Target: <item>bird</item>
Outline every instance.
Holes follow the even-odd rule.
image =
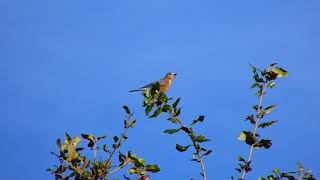
[[[159,92],[163,93],[167,92],[167,91],[171,85],[177,74],[177,73],[172,72],[168,72],[163,78],[158,81],[153,82],[146,85],[138,89],[131,90],[128,92],[133,92],[142,91],[151,90],[152,87],[157,83],[159,83]]]

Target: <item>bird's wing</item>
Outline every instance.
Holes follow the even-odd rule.
[[[160,85],[165,85],[167,83],[165,78],[162,78],[162,79],[158,81]]]
[[[151,89],[156,82],[151,82],[153,83],[150,83],[140,88],[141,89]]]

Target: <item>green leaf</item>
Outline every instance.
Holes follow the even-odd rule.
[[[257,74],[256,73],[253,77],[255,81],[255,82],[259,83],[264,82],[264,79],[262,78]]]
[[[126,156],[119,151],[119,155],[118,160],[119,158],[120,165],[123,165],[126,160]]]
[[[66,148],[68,153],[67,161],[70,161],[75,159],[78,158],[79,154],[76,150],[76,146],[79,144],[80,140],[81,139],[77,136],[72,139],[70,140],[72,141],[68,141],[67,144]],[[71,138],[70,135],[69,137]]]
[[[191,145],[185,146],[181,146],[183,145],[176,144],[176,150],[180,151],[178,152],[183,152],[187,150],[190,146]]]
[[[127,114],[131,114],[130,110],[129,109],[125,104],[123,107],[123,108]]]
[[[171,110],[171,106],[167,104],[165,104],[162,109],[163,112],[167,112]]]
[[[156,118],[162,111],[162,107],[157,108],[154,112],[153,115],[152,115],[148,118]]]
[[[180,101],[180,98],[178,98],[172,105],[173,108],[176,108]]]
[[[211,152],[212,154],[212,150],[208,150],[202,155],[206,156],[210,154]]]
[[[252,108],[256,111],[258,111],[258,107],[260,106],[257,105],[253,105]],[[261,105],[260,108],[261,110]]]
[[[278,63],[275,62],[271,64],[268,66],[272,67],[278,64]]]
[[[166,103],[165,104],[168,102],[168,97],[165,95],[167,94],[161,93],[159,97],[159,101],[162,103]]]
[[[240,134],[238,138],[238,140],[241,140],[242,141],[246,140],[246,136],[247,136],[245,132],[246,131],[242,131],[241,133],[240,131]]]
[[[259,83],[255,82],[257,83],[252,84],[250,88],[252,89],[256,87],[260,87],[259,88],[261,87],[260,83]]]
[[[277,77],[284,77],[288,75],[288,72],[285,70],[279,67],[274,67],[270,70],[274,73],[277,74]]]
[[[50,168],[47,168],[47,171],[52,174],[56,173],[54,172],[56,171]]]
[[[150,104],[152,105],[147,105],[145,111],[146,115],[148,116],[154,106],[154,104]]]
[[[260,177],[256,180],[267,180],[267,179],[263,177]]]
[[[72,140],[71,136],[67,133],[66,132],[65,137],[69,144]]]
[[[125,128],[131,128],[135,125],[136,121],[137,120],[126,120],[124,121],[125,125]]]
[[[272,82],[268,83],[267,87],[272,88],[275,86],[275,82],[273,80]]]
[[[190,126],[192,126],[198,122],[203,122],[205,117],[206,116],[201,115],[199,116],[198,117],[198,118],[192,121],[192,122]]]
[[[297,162],[298,168],[298,172],[303,172],[304,170],[304,168],[300,162]]]
[[[270,175],[266,178],[268,178],[268,180],[276,180],[274,176],[272,175]]]
[[[160,168],[155,164],[150,164],[152,165],[147,165],[145,166],[145,170],[153,173],[156,173],[160,171]]]
[[[191,129],[187,127],[183,126],[184,127],[179,128],[188,134],[192,133]]]
[[[204,116],[202,115],[198,117],[198,121],[203,122],[204,118]]]
[[[179,131],[181,129],[167,129],[163,131],[165,132],[163,133],[172,134],[173,134]]]
[[[259,119],[263,118],[266,113],[264,112],[266,111],[260,111],[256,116],[257,119]]]
[[[209,139],[206,139],[206,137],[202,135],[198,135],[200,136],[196,136],[194,140],[195,142],[199,142],[200,143],[210,141]]]
[[[57,139],[56,142],[57,145],[61,151],[64,151],[60,148],[62,147],[61,139]]]
[[[250,67],[252,72],[255,73],[256,73],[256,67],[251,64],[249,64]]]
[[[81,139],[77,136],[75,136],[72,140],[70,144],[73,144],[71,145],[75,147],[80,143]]]
[[[250,122],[251,124],[255,124],[256,122],[254,118],[253,114],[246,116],[246,119],[245,120]]]
[[[288,173],[281,173],[281,175],[279,176],[287,178],[289,180],[296,180],[294,176],[293,176]]]
[[[140,165],[145,166],[145,160],[143,158],[139,158],[138,160],[140,164]]]
[[[181,112],[181,108],[180,108],[176,110],[175,115],[175,116],[179,116]]]
[[[243,157],[239,156],[238,155],[238,159],[237,157],[238,161],[239,161],[247,163],[247,162]]]
[[[103,146],[103,150],[108,153],[111,153],[107,145],[105,143]]]
[[[114,136],[113,139],[115,143],[117,143],[119,139],[117,136]]]
[[[271,140],[263,139],[259,141],[255,144],[254,143],[254,147],[260,148],[263,147],[267,149],[269,149],[270,148],[272,144]]]
[[[272,111],[276,106],[277,105],[273,105],[266,107],[264,110],[265,114],[271,113]]]
[[[277,121],[270,121],[268,122],[264,122],[258,125],[259,128],[263,128],[274,125]]]
[[[104,139],[108,136],[104,135],[96,138],[98,140]]]
[[[76,148],[76,151],[81,151],[85,148]]]
[[[275,174],[280,173],[280,170],[277,168],[276,168],[272,170],[273,174],[274,172]]]
[[[128,173],[133,174],[137,173],[137,168],[133,167],[134,168],[130,168],[128,171]]]
[[[255,138],[253,136],[252,132],[248,131],[243,131],[241,132],[240,133],[240,134],[238,138],[238,140],[244,141],[249,145],[253,145],[255,142]]]
[[[83,138],[89,141],[88,145],[86,146],[90,147],[93,147],[94,146],[96,142],[96,138],[91,134],[81,134],[82,138]]]
[[[173,122],[171,123],[177,123],[178,121],[176,117],[170,117],[166,120]]]
[[[206,116],[201,115],[200,116],[199,115],[197,119],[199,122],[203,122],[204,121],[204,117]]]
[[[273,82],[273,79],[274,81],[277,77],[279,75],[271,71],[268,71],[265,75],[266,80],[269,81]],[[267,86],[268,88],[268,85]]]

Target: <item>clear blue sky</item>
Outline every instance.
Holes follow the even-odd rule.
[[[186,0],[136,1],[115,1],[97,0],[93,1],[65,0],[46,1],[40,0],[0,0],[0,105],[1,167],[0,179],[54,179],[45,170],[56,162],[49,152],[56,150],[55,140],[68,132],[73,135],[83,133],[106,134],[110,136],[120,133],[124,116],[121,106],[127,103],[135,112],[135,116],[138,120],[137,126],[129,132],[129,138],[123,148],[130,148],[151,163],[158,163],[161,168],[161,173],[151,176],[153,180],[198,178],[199,165],[189,162],[190,153],[179,153],[174,150],[175,143],[184,143],[186,138],[182,135],[169,136],[162,133],[164,129],[173,127],[163,116],[156,120],[150,120],[145,117],[141,106],[142,98],[139,94],[131,94],[127,91],[159,78],[168,71],[178,72],[177,78],[168,94],[171,98],[182,97],[182,117],[187,121],[203,113],[207,117],[204,126],[199,126],[197,131],[204,132],[212,141],[207,145],[215,151],[209,158],[205,159],[209,179],[214,180],[228,179],[232,175],[238,175],[234,170],[237,163],[236,158],[238,154],[247,154],[247,146],[237,140],[240,131],[249,127],[243,120],[246,115],[251,112],[251,105],[258,102],[249,88],[251,78],[248,63],[264,66],[276,61],[289,71],[289,76],[279,81],[278,86],[267,95],[265,103],[275,103],[279,106],[269,118],[279,120],[278,125],[259,133],[274,140],[270,150],[254,151],[254,170],[246,179],[253,180],[260,175],[267,175],[275,166],[287,171],[296,169],[296,162],[300,161],[319,177],[320,165],[319,97],[320,87],[320,10],[320,0],[307,0],[215,1],[211,0],[193,1]]]

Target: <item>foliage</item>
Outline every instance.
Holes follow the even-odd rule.
[[[268,178],[263,177],[259,177],[258,180],[279,180],[283,179],[292,180],[316,180],[312,174],[311,171],[305,170],[305,168],[300,164],[302,163],[297,163],[298,167],[298,169],[297,171],[289,172],[282,172],[277,168],[276,168],[272,171],[273,175],[270,175],[266,177]]]
[[[127,169],[127,174],[122,174],[124,179],[129,180],[133,177],[140,180],[149,180],[149,173],[157,173],[161,169],[155,164],[146,164],[143,158],[139,158],[129,150],[127,153],[121,153],[120,149],[123,142],[128,139],[127,135],[127,131],[135,126],[136,120],[131,119],[133,114],[127,106],[123,106],[126,116],[124,122],[123,131],[120,136],[114,136],[112,145],[110,147],[106,144],[100,145],[101,141],[107,137],[105,136],[96,137],[91,134],[81,134],[82,139],[78,136],[72,137],[68,134],[65,135],[65,140],[57,139],[57,145],[59,149],[59,153],[52,152],[52,154],[58,158],[59,164],[47,170],[54,175],[56,179],[66,180],[70,179],[83,180],[96,180],[109,179],[109,176],[125,168]],[[205,115],[200,115],[189,122],[188,125],[181,119],[180,115],[182,111],[180,104],[181,98],[174,99],[167,96],[159,91],[159,83],[154,83],[152,88],[144,90],[142,94],[144,98],[143,103],[144,110],[147,117],[151,119],[166,116],[166,118],[174,127],[162,131],[169,135],[180,133],[184,133],[189,140],[189,144],[183,144],[177,143],[175,149],[179,152],[186,152],[192,149],[191,156],[191,161],[198,163],[200,167],[200,174],[203,180],[207,180],[204,158],[213,152],[202,144],[211,141],[205,135],[195,132],[194,126],[203,123],[205,119]],[[238,155],[238,166],[236,169],[239,173],[238,180],[244,180],[245,175],[252,170],[252,159],[254,150],[262,148],[269,149],[272,145],[272,141],[268,138],[262,138],[258,133],[258,131],[275,125],[279,121],[273,120],[265,120],[265,117],[272,113],[277,106],[273,104],[264,106],[263,101],[266,91],[275,87],[277,79],[283,77],[287,76],[288,72],[274,63],[264,69],[260,69],[250,64],[253,75],[254,82],[250,87],[257,90],[258,103],[253,106],[253,113],[246,116],[245,121],[249,122],[252,126],[252,130],[244,130],[240,132],[238,139],[250,147],[247,159]],[[316,180],[311,172],[304,169],[305,168],[298,162],[298,170],[290,172],[282,172],[277,168],[272,171],[272,174],[265,177],[259,177],[258,180],[279,180],[283,179],[294,180]],[[86,140],[86,147],[81,147],[81,140]],[[86,152],[92,152],[93,157],[89,159]],[[114,156],[118,153],[118,159],[115,163]],[[98,160],[97,153],[103,153]],[[117,180],[120,178],[115,178],[112,180]]]
[[[246,159],[240,156],[238,158],[239,163],[236,169],[240,174],[239,180],[243,180],[246,173],[252,170],[251,163],[252,165],[252,160],[253,150],[261,148],[269,149],[272,145],[272,140],[268,139],[264,139],[257,134],[258,128],[266,128],[274,125],[277,121],[274,120],[261,122],[266,115],[271,113],[276,107],[274,104],[263,107],[262,103],[267,89],[275,88],[277,78],[284,77],[288,75],[287,71],[280,67],[276,67],[277,63],[270,64],[266,69],[259,69],[252,65],[250,65],[253,74],[253,78],[254,82],[250,87],[258,90],[256,94],[258,97],[258,104],[253,105],[253,109],[254,113],[247,116],[245,119],[247,121],[254,127],[252,131],[241,131],[238,139],[245,142],[249,147],[249,151],[248,158]]]
[[[81,139],[80,137],[76,136],[72,138],[69,134],[66,134],[64,142],[62,143],[61,139],[57,139],[57,143],[59,150],[59,154],[52,152],[52,154],[56,156],[60,162],[60,164],[55,166],[56,167],[47,169],[50,173],[54,174],[56,179],[67,180],[71,178],[82,180],[91,180],[108,179],[109,175],[112,174],[125,167],[130,165],[132,166],[128,169],[128,173],[136,175],[139,179],[148,179],[147,172],[157,173],[161,169],[155,164],[146,164],[143,158],[139,158],[130,151],[124,154],[119,151],[118,160],[118,164],[114,165],[112,161],[115,154],[119,149],[121,145],[127,138],[127,130],[134,127],[136,120],[132,120],[132,114],[127,106],[123,106],[123,107],[128,117],[124,121],[124,130],[120,137],[116,136],[113,137],[113,141],[112,148],[105,144],[100,148],[97,143],[106,138],[106,136],[96,137],[91,134],[81,134],[82,138],[88,142],[86,149],[93,152],[93,158],[91,159],[80,153],[86,148],[79,147]],[[98,150],[102,150],[107,156],[106,160],[97,159],[96,156]],[[122,176],[126,179],[131,179],[125,175]]]
[[[159,92],[159,83],[155,83],[151,89],[143,92],[144,99],[143,106],[145,107],[145,111],[146,115],[150,118],[155,118],[159,116],[159,115],[163,113],[167,115],[167,120],[176,126],[176,127],[172,129],[167,129],[163,132],[169,134],[174,134],[180,132],[185,133],[190,140],[190,143],[186,145],[176,144],[176,150],[179,152],[183,152],[188,151],[189,147],[193,147],[194,151],[192,152],[191,161],[199,162],[201,170],[200,175],[204,178],[202,179],[207,180],[203,158],[213,152],[211,150],[203,147],[202,143],[210,141],[205,135],[199,134],[194,131],[193,126],[204,121],[205,116],[201,115],[191,121],[192,122],[187,126],[179,116],[181,113],[181,107],[179,107],[180,97],[173,101],[173,99],[166,96],[166,94]]]

